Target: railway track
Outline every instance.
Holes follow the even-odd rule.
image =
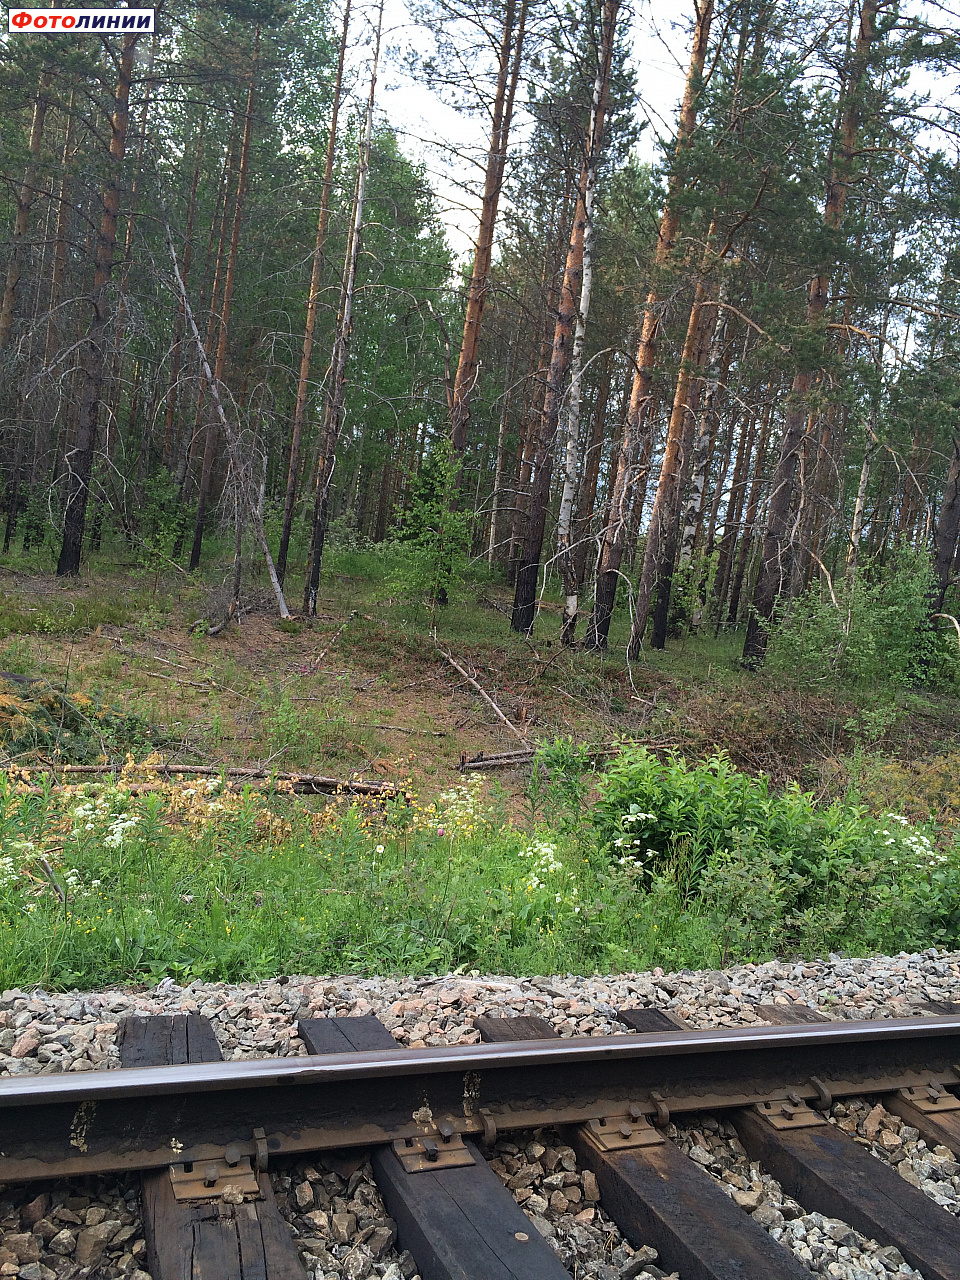
[[[519,1131],[559,1130],[625,1239],[686,1280],[796,1280],[811,1272],[666,1135],[703,1113],[732,1124],[743,1148],[804,1210],[839,1222],[898,1254],[927,1280],[960,1280],[960,1221],[829,1120],[836,1103],[867,1096],[920,1134],[929,1147],[960,1153],[960,1008],[940,1006],[934,1016],[869,1022],[828,1021],[803,1005],[758,1007],[771,1026],[699,1031],[654,1008],[626,1008],[618,1013],[627,1035],[563,1039],[539,1017],[477,1018],[481,1044],[404,1050],[375,1016],[301,1019],[298,1032],[310,1056],[224,1063],[211,1022],[197,1013],[128,1018],[120,1029],[121,1070],[0,1079],[0,1182],[19,1185],[23,1203],[51,1181],[96,1174],[139,1175],[147,1265],[154,1280],[303,1280],[308,1275],[270,1183],[271,1164],[305,1156],[350,1182],[368,1156],[386,1214],[372,1220],[348,1277],[362,1280],[395,1243],[423,1280],[564,1280],[570,1273],[484,1157],[499,1139]],[[343,1196],[310,1219],[319,1235],[346,1241],[357,1224]],[[16,1275],[25,1268],[5,1263],[0,1274]]]

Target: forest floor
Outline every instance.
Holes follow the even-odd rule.
[[[151,738],[172,763],[248,766],[370,778],[409,779],[425,795],[451,785],[462,757],[488,756],[565,734],[601,750],[623,736],[694,761],[724,750],[739,769],[768,775],[776,786],[791,780],[827,800],[856,785],[879,805],[898,804],[918,815],[960,808],[960,768],[960,700],[943,695],[802,687],[739,667],[740,632],[685,637],[628,665],[621,648],[599,655],[559,647],[557,606],[547,601],[530,641],[509,631],[510,590],[499,582],[476,582],[458,601],[435,615],[391,597],[389,580],[370,575],[368,557],[347,554],[325,576],[315,617],[281,621],[265,587],[252,592],[240,621],[214,638],[189,629],[217,595],[216,573],[197,583],[181,575],[159,578],[138,568],[99,566],[66,583],[13,564],[0,567],[0,669],[41,676],[66,695],[85,694],[154,726]],[[494,770],[507,793],[521,793],[526,767]],[[444,654],[470,674],[514,727],[508,727]]]
[[[771,671],[750,674],[739,666],[740,635],[687,637],[628,666],[622,655],[626,617],[617,619],[608,656],[559,647],[557,608],[548,600],[531,641],[510,633],[507,586],[476,580],[436,616],[403,600],[388,572],[367,553],[333,552],[329,558],[316,618],[280,620],[266,586],[253,578],[239,622],[212,637],[193,623],[222,615],[225,564],[197,579],[104,563],[65,583],[20,562],[0,563],[0,671],[43,680],[42,696],[15,679],[0,686],[4,763],[31,770],[28,777],[7,771],[0,807],[0,985],[30,981],[60,989],[163,978],[237,981],[282,973],[607,972],[646,967],[699,968],[782,955],[859,954],[955,943],[960,935],[960,704],[956,697],[905,690],[804,688]],[[400,783],[403,800],[329,804],[324,797],[226,793],[218,780],[161,780],[149,772],[49,788],[40,770],[49,763],[142,763],[158,751],[168,765],[242,766]],[[625,739],[649,748],[663,762],[650,773],[644,755],[614,759],[622,781],[613,831],[604,829],[594,774],[554,763],[532,775],[529,764],[460,775],[461,760],[559,740],[585,744],[601,769]],[[695,769],[722,751],[736,768]],[[653,809],[662,833],[637,839]],[[695,838],[681,817],[693,795]]]

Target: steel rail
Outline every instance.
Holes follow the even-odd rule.
[[[893,1042],[947,1039],[960,1036],[959,1016],[732,1028],[469,1045],[341,1053],[323,1056],[261,1059],[0,1079],[0,1108],[40,1106],[57,1103],[200,1093],[367,1080],[390,1080],[406,1076],[431,1076],[514,1068],[587,1067],[592,1064],[724,1054],[754,1054],[772,1050],[851,1047]]]
[[[243,1155],[266,1155],[372,1146],[445,1131],[466,1136],[621,1116],[632,1108],[662,1121],[666,1115],[749,1106],[758,1102],[890,1093],[907,1088],[960,1089],[960,1016],[859,1022],[853,1021],[406,1049],[114,1070],[0,1080],[0,1182],[161,1167],[169,1163],[213,1159],[229,1145]]]

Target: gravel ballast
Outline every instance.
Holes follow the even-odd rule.
[[[478,1042],[474,1017],[539,1014],[563,1036],[629,1034],[614,1012],[631,1004],[671,1010],[698,1028],[756,1025],[758,1004],[800,1001],[833,1018],[910,1017],[921,1001],[960,1001],[960,953],[931,950],[917,955],[737,966],[722,971],[518,978],[453,975],[437,978],[290,977],[254,984],[194,983],[182,988],[168,978],[154,988],[59,994],[13,989],[0,994],[0,1076],[103,1070],[118,1066],[117,1029],[124,1016],[194,1011],[211,1018],[226,1060],[305,1054],[295,1028],[298,1017],[377,1015],[400,1043],[411,1047]],[[59,1184],[28,1200],[13,1186],[0,1193],[0,1276],[21,1276],[22,1280],[147,1279],[136,1179],[87,1179],[80,1185]],[[652,1247],[632,1248],[601,1210],[593,1180],[556,1133],[504,1134],[491,1154],[492,1167],[573,1276],[615,1280],[657,1280],[665,1274]],[[277,1162],[272,1181],[309,1273],[319,1280],[414,1280],[414,1259],[397,1248],[395,1229],[365,1166],[344,1179],[317,1161]],[[840,1221],[805,1212],[762,1170],[747,1159],[731,1127],[720,1117],[705,1116],[669,1132],[672,1138],[749,1213],[816,1275],[844,1280],[917,1275],[896,1253],[864,1238]],[[960,1165],[945,1147],[929,1150],[913,1129],[869,1099],[850,1099],[833,1107],[831,1120],[951,1213],[960,1212]]]

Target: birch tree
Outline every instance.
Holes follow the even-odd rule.
[[[328,389],[321,435],[321,450],[316,473],[310,552],[305,583],[303,606],[305,613],[315,616],[328,518],[330,487],[334,472],[337,448],[343,421],[346,384],[346,367],[353,324],[354,295],[364,222],[365,195],[370,166],[374,111],[383,19],[384,0],[380,0],[376,21],[369,87],[361,137],[354,207],[345,260],[340,307],[327,380]]]
[[[536,597],[551,485],[553,453],[566,387],[566,381],[580,316],[585,327],[586,318],[582,310],[585,247],[587,243],[596,168],[601,152],[619,5],[618,0],[605,0],[589,124],[584,140],[583,155],[570,241],[567,251],[549,369],[534,458],[533,479],[526,532],[517,577],[511,625],[515,631],[531,633],[536,611]]]

